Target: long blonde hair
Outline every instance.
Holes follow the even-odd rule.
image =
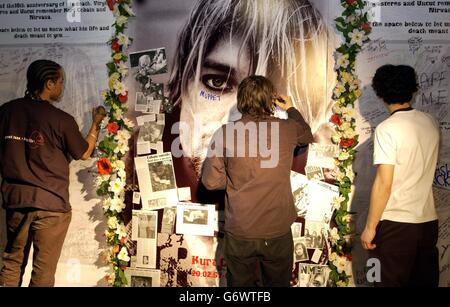
[[[187,23],[180,34],[179,41],[173,64],[169,83],[170,99],[174,105],[179,104],[190,80],[199,81],[203,61],[219,40],[239,38],[243,41],[239,52],[247,52],[250,56],[250,70],[247,75],[263,75],[268,77],[280,91],[292,96],[297,107],[314,132],[322,123],[327,122],[331,105],[331,94],[334,78],[328,45],[328,30],[319,12],[306,0],[257,0],[253,1],[235,0],[200,0],[193,10]]]

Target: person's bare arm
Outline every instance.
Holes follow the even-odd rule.
[[[106,110],[101,106],[98,107],[93,109],[92,112],[92,116],[93,120],[92,125],[88,133],[85,138],[88,144],[88,148],[81,158],[82,160],[86,160],[89,159],[93,152],[95,148],[100,128],[100,124],[105,116],[106,116]]]
[[[372,250],[377,247],[372,242],[376,234],[376,228],[386,207],[388,201],[391,194],[394,170],[395,165],[383,164],[379,164],[377,170],[375,180],[372,187],[369,211],[365,228],[361,236],[361,242],[364,249]]]

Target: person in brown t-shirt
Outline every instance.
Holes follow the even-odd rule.
[[[2,178],[1,191],[4,200],[3,205],[6,210],[7,228],[7,243],[3,255],[3,267],[0,273],[0,286],[20,286],[32,243],[34,249],[32,274],[30,286],[53,286],[57,264],[71,218],[71,208],[69,202],[69,155],[74,159],[88,159],[94,150],[98,135],[99,126],[106,114],[103,106],[93,110],[93,124],[85,139],[81,134],[77,124],[72,116],[53,106],[62,96],[64,85],[64,70],[59,64],[48,60],[37,60],[30,64],[27,71],[27,89],[24,97],[3,104],[0,108],[0,173]]]
[[[260,269],[262,286],[289,286],[293,261],[293,245],[291,227],[297,216],[291,191],[290,174],[295,146],[311,143],[313,139],[310,127],[294,107],[289,97],[276,95],[273,84],[264,76],[251,76],[244,79],[239,85],[237,97],[237,108],[243,114],[242,119],[222,126],[215,134],[203,166],[202,181],[208,190],[225,190],[225,235],[224,254],[227,264],[227,286],[251,286],[255,284],[255,267]],[[288,120],[283,120],[272,116],[276,104],[288,112]]]

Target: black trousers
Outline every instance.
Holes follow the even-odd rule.
[[[289,287],[291,277],[293,262],[293,240],[291,230],[288,233],[280,237],[272,239],[264,239],[246,240],[238,239],[227,233],[225,234],[224,254],[227,265],[227,287],[250,287],[254,286],[277,287]]]
[[[437,287],[439,282],[439,260],[438,250],[436,246],[438,237],[438,220],[418,224],[394,222],[393,221],[383,220],[378,224],[376,235],[373,242],[376,244],[376,248],[370,253],[371,257],[376,258],[380,260],[381,278],[380,282],[375,282],[375,287]]]

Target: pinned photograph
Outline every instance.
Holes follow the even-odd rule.
[[[165,48],[160,48],[156,49],[153,49],[131,53],[130,54],[130,63],[131,67],[138,67],[139,74],[144,75],[155,75],[165,73],[167,73],[167,62]]]
[[[305,173],[308,180],[323,180],[325,179],[322,167],[314,166],[307,165],[306,167],[305,165]]]
[[[305,175],[301,174],[291,171],[291,185],[294,203],[298,216],[305,217],[307,212],[309,201],[308,185],[309,181]]]
[[[312,248],[323,249],[323,248],[328,237],[328,233],[329,225],[325,223],[321,222],[312,221],[306,220],[305,223],[305,231],[304,236],[307,249],[308,248]]]
[[[300,264],[299,269],[299,287],[326,287],[328,282],[330,270],[328,266],[324,265],[304,264]]]
[[[156,268],[156,248],[157,242],[158,220],[158,211],[134,210],[132,212],[132,240],[137,240],[136,261],[136,267],[145,268]]]
[[[166,190],[176,189],[175,177],[172,164],[165,163],[164,161],[156,161],[158,162],[149,163],[148,166],[150,174],[152,192],[158,192]]]
[[[190,203],[183,203],[179,202],[177,206],[176,231],[177,233],[184,234],[196,235],[213,236],[215,227],[214,223],[215,221],[215,205],[205,205]]]
[[[294,222],[291,226],[291,228],[293,239],[297,239],[301,237],[302,237],[302,223],[296,222]]]
[[[294,239],[294,262],[297,262],[309,260],[309,256],[307,250],[305,242],[305,238],[300,238],[298,239]]]
[[[129,287],[160,287],[160,270],[152,269],[143,269],[133,268],[129,268],[125,271],[125,275],[128,281]]]
[[[155,239],[156,233],[156,221],[157,215],[139,214],[138,231],[138,239]]]
[[[165,208],[164,208],[162,221],[161,228],[161,233],[165,233],[170,234],[174,233],[174,230],[176,218],[176,207],[167,207]]]
[[[143,209],[150,210],[164,208],[169,203],[175,204],[178,200],[178,196],[174,171],[173,166],[172,156],[170,152],[166,152],[166,153],[136,157],[135,158],[135,162],[143,207]]]
[[[135,107],[135,111],[138,112],[146,112],[148,108],[148,106],[147,97],[141,92],[136,92]]]
[[[307,162],[308,166],[316,166],[329,169],[335,169],[335,159],[339,154],[339,149],[338,145],[320,144],[316,143],[309,144]]]

